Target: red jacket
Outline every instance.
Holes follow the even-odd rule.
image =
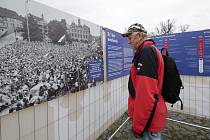
[[[140,137],[143,130],[144,129],[149,118],[154,105],[155,100],[154,95],[158,95],[159,100],[157,104],[156,110],[151,124],[147,131],[154,132],[158,132],[162,130],[165,126],[167,110],[166,105],[161,95],[161,91],[162,87],[164,72],[164,63],[160,52],[157,48],[152,46],[154,44],[153,40],[145,40],[140,46],[136,52],[133,61],[131,68],[129,80],[128,85],[129,92],[128,105],[128,112],[130,119],[131,117],[133,134],[138,137]],[[135,67],[134,65],[135,62]]]

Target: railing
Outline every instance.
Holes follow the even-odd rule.
[[[181,97],[184,103],[184,110],[180,110],[180,105],[178,102],[172,109],[170,105],[168,105],[168,109],[169,111],[167,121],[167,125],[163,133],[166,139],[173,140],[183,138],[192,140],[197,139],[210,139],[210,133],[209,135],[210,128],[210,124],[209,120],[210,116],[210,77],[204,77],[186,76],[182,76],[182,80],[185,87],[185,89],[181,91],[180,97]],[[117,139],[121,139],[123,138],[122,133],[130,133],[128,129],[129,123],[129,116],[114,132],[113,131],[111,136],[107,136],[109,140],[113,139],[113,138]],[[131,136],[126,136],[126,138],[131,139],[135,138]],[[173,126],[172,130],[170,130],[172,126]],[[184,133],[181,132],[184,130]],[[178,135],[175,134],[178,133]]]
[[[53,100],[16,112],[0,117],[0,139],[3,140],[71,140],[92,140],[96,139],[120,117],[127,109],[127,96],[128,98],[127,83],[128,77],[123,77],[111,81],[105,82],[94,87],[74,94],[70,93],[64,96],[61,96]],[[177,114],[173,114],[169,116],[169,119],[177,120],[174,123],[184,122],[183,125],[192,124],[191,128],[195,126],[201,126],[199,129],[207,128],[208,130],[210,125],[208,120],[204,125],[195,123],[197,121],[190,122],[194,116],[209,120],[210,116],[210,77],[181,76],[185,87],[180,96],[183,100],[184,106],[184,110],[180,111],[180,104],[178,103],[172,108],[168,105],[168,110],[176,113],[185,114],[186,118],[184,120],[180,117],[176,118]],[[189,131],[191,135],[190,130],[186,129],[185,131]],[[169,120],[167,124],[173,121]],[[177,133],[182,133],[182,131],[178,131]],[[115,130],[120,126],[119,125]]]

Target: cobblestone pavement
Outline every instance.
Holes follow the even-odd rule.
[[[179,123],[168,120],[167,121],[166,128],[164,129],[162,133],[165,140],[210,140],[210,130],[208,130]],[[168,118],[185,122],[202,126],[210,128],[210,123],[209,119],[185,114],[176,112],[168,111]],[[127,121],[120,130],[116,133],[112,139],[113,140],[135,140],[135,138],[130,131],[131,129],[130,121]],[[107,140],[115,131],[127,118],[127,113],[124,113],[121,117],[106,130],[97,140]]]

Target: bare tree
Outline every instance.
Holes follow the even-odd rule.
[[[174,33],[176,27],[175,26],[175,20],[174,19],[170,20],[172,19],[167,19],[165,22],[163,21],[160,22],[159,27],[158,25],[155,29],[157,34],[160,35],[166,34],[170,34]]]
[[[179,28],[181,32],[185,32],[189,29],[190,25],[186,24],[184,25],[179,26]]]
[[[148,36],[153,37],[151,36],[155,36],[158,35],[154,32],[150,32],[149,31]]]

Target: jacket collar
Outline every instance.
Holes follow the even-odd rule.
[[[151,46],[155,44],[154,40],[150,38],[148,38],[144,40],[140,45],[136,51],[135,54],[138,54],[144,46]]]

